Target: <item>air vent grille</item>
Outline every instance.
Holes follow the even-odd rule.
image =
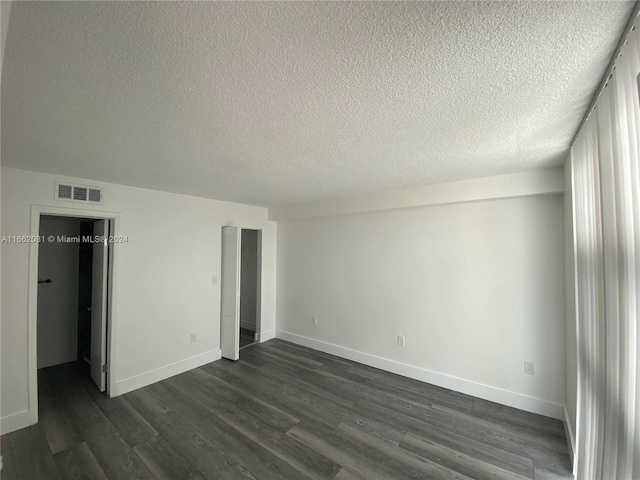
[[[101,188],[79,185],[56,183],[55,194],[55,198],[61,200],[85,203],[99,204],[103,204],[103,193]]]
[[[61,199],[71,199],[72,197],[72,187],[69,185],[58,184],[58,188],[57,197]]]
[[[73,190],[73,198],[74,200],[83,201],[87,201],[88,197],[87,190],[89,189],[82,187],[74,187]]]
[[[89,189],[88,201],[100,203],[102,199],[102,194],[101,190],[92,188]]]

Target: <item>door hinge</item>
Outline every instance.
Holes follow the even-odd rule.
[[[108,372],[107,371],[107,365],[105,364],[103,364],[101,368],[101,372],[104,373]]]

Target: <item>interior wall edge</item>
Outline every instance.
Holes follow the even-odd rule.
[[[553,418],[564,421],[564,406],[550,401],[521,394],[432,371],[419,367],[330,343],[281,330],[276,330],[277,338],[370,366],[410,378],[504,405]]]
[[[347,198],[289,205],[273,206],[268,209],[268,218],[272,221],[295,220],[328,216],[353,214],[418,207],[525,197],[560,194],[564,194],[564,174],[563,167],[556,167],[509,174],[425,186],[391,191],[370,193]]]

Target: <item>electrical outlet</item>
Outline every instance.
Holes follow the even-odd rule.
[[[405,337],[402,335],[398,335],[397,338],[397,345],[403,347],[405,346]]]
[[[535,373],[535,366],[534,362],[529,361],[525,361],[524,364],[524,372],[525,374],[534,375]]]
[[[318,324],[318,318],[316,316],[312,316],[311,319],[311,323],[313,326],[317,326]]]
[[[196,333],[192,333],[190,336],[190,342],[191,344],[196,343],[197,338],[197,334]]]
[[[214,285],[214,286],[218,284],[218,280],[217,276],[212,276],[212,285]]]

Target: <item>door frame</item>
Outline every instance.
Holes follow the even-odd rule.
[[[256,343],[261,343],[264,341],[263,337],[262,316],[262,278],[263,268],[262,264],[263,260],[263,228],[261,227],[242,224],[230,223],[221,225],[220,233],[222,238],[222,227],[232,226],[238,228],[240,237],[241,240],[242,230],[253,230],[257,232],[257,284],[256,307]],[[222,278],[220,276],[220,295],[221,293]],[[222,318],[220,314],[220,328],[222,328]],[[239,255],[241,261],[241,242],[240,243],[240,248]],[[238,328],[240,328],[240,324],[238,320]],[[220,268],[220,275],[222,275],[222,271]]]
[[[37,346],[37,308],[39,243],[31,242],[29,248],[28,306],[28,383],[29,413],[30,425],[38,422]],[[107,393],[110,397],[116,395],[116,343],[118,323],[117,318],[117,293],[114,286],[118,284],[118,261],[119,243],[112,242],[110,246],[110,250],[108,270],[107,327],[107,356],[108,360],[107,377]],[[63,217],[90,218],[108,220],[112,229],[110,235],[119,236],[121,213],[96,210],[68,208],[50,206],[32,205],[31,210],[31,216],[30,235],[34,237],[39,236],[40,228],[40,219],[42,215],[47,215]]]
[[[263,257],[262,253],[263,249],[263,229],[255,229],[257,232],[257,270],[256,274],[257,278],[256,311],[256,343],[261,343],[263,334],[261,317],[262,299],[262,263]]]

